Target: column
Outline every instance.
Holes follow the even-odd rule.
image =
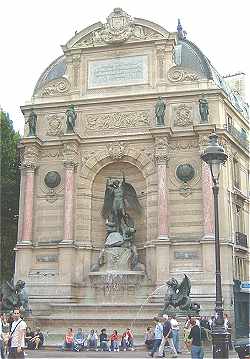
[[[72,243],[73,241],[73,228],[74,230],[73,222],[74,200],[74,174],[76,165],[75,163],[70,161],[66,161],[65,163],[64,161],[65,172],[65,176],[64,197],[64,235],[63,242],[66,243]]]
[[[33,213],[34,191],[34,183],[35,165],[31,165],[26,167],[24,166],[22,170],[23,171],[25,171],[24,200],[23,218],[22,225],[22,232],[21,241],[24,245],[24,243],[31,244],[32,242],[33,219]]]
[[[158,239],[159,239],[163,240],[168,239],[169,230],[168,219],[168,212],[167,185],[167,158],[166,156],[162,156],[160,157],[156,157],[157,166],[158,182]]]
[[[212,187],[213,185],[209,166],[205,163],[202,163],[202,185],[203,207],[203,222],[204,234],[203,238],[207,239],[212,238],[214,238],[214,209],[213,200]]]

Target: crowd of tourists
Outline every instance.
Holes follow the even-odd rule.
[[[148,327],[145,333],[145,343],[149,351],[149,357],[153,357],[157,354],[157,357],[165,357],[166,353],[170,352],[175,359],[182,353],[180,339],[180,324],[174,314],[171,318],[165,313],[162,318],[156,317],[154,319],[155,328]],[[187,316],[183,331],[184,350],[190,352],[191,358],[198,359],[204,359],[204,353],[203,346],[211,346],[212,342],[211,334],[215,319],[216,318],[212,316],[209,320],[207,316],[201,317],[195,317]],[[224,320],[225,329],[230,333],[231,331],[231,324],[226,314]],[[232,350],[233,348],[230,334],[229,343],[229,349]]]
[[[105,328],[101,329],[100,333],[93,329],[91,329],[89,333],[86,335],[80,327],[74,334],[73,328],[68,328],[64,338],[64,343],[61,350],[83,351],[82,350],[109,351],[119,352],[121,350],[125,351],[129,350],[134,351],[134,339],[133,334],[130,328],[128,328],[120,335],[117,330],[113,330],[112,334],[108,334]]]
[[[149,352],[149,357],[164,357],[169,351],[175,358],[184,351],[189,351],[192,358],[199,359],[203,359],[204,355],[203,346],[211,346],[211,332],[213,328],[215,317],[194,317],[188,316],[184,325],[183,333],[181,333],[180,321],[174,315],[170,317],[164,313],[163,317],[154,317],[154,327],[148,327],[145,332],[144,342]],[[0,329],[0,340],[1,358],[25,358],[25,349],[38,350],[44,345],[44,336],[39,327],[34,330],[26,325],[25,321],[21,317],[20,309],[15,308],[11,316],[8,317],[4,314],[1,315]],[[114,329],[112,333],[108,333],[105,327],[98,332],[92,328],[89,333],[84,333],[82,329],[78,328],[75,332],[71,327],[65,333],[63,345],[59,349],[79,352],[84,350],[105,351],[119,352],[120,350],[125,351],[134,351],[134,336],[131,329],[127,328],[123,333],[119,333]],[[231,331],[231,324],[226,314],[224,320],[225,329],[230,333]],[[231,339],[229,337],[229,350],[233,349]],[[184,338],[182,344],[180,338]]]

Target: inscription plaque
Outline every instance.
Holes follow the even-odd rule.
[[[131,85],[138,84],[143,84],[148,83],[148,55],[141,55],[139,56],[134,56],[93,61],[89,61],[88,66],[88,88],[90,89],[106,87],[117,86]]]
[[[182,259],[180,260],[188,259],[186,260],[190,259],[190,260],[194,259],[198,259],[199,257],[199,256],[198,252],[175,252],[175,259]]]

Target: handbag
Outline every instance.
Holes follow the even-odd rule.
[[[13,335],[18,325],[21,323],[22,319],[16,324],[15,328],[11,331],[7,344],[7,347],[10,348],[11,346],[12,335]]]

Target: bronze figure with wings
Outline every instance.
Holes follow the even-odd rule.
[[[130,226],[131,219],[128,213],[127,214],[127,209],[134,209],[137,213],[141,213],[142,209],[140,204],[135,190],[133,186],[127,182],[126,183],[124,172],[122,181],[117,179],[113,180],[110,178],[107,179],[103,208],[102,209],[102,217],[106,220],[106,224],[114,229],[111,231],[119,232],[122,236],[124,231],[124,226]]]

